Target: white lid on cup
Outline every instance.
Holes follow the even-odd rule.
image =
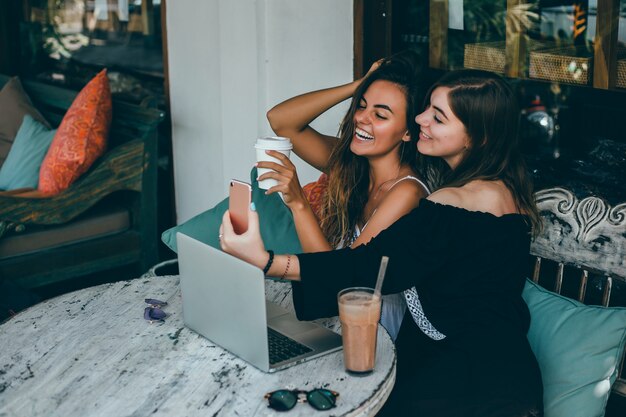
[[[265,137],[256,139],[255,147],[256,149],[271,150],[278,150],[276,151],[285,150],[290,150],[294,147],[291,143],[289,138],[273,136],[274,137]]]

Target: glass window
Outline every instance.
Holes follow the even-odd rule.
[[[620,5],[620,10],[618,28],[618,58],[616,72],[616,88],[626,89],[626,0],[621,0]]]
[[[160,11],[161,0],[31,0],[24,2],[24,20],[20,29],[21,56],[20,75],[50,83],[58,84],[78,90],[103,68],[107,68],[112,91],[115,97],[137,103],[147,99],[164,101],[162,36]]]

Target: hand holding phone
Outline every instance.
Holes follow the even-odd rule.
[[[245,182],[232,179],[230,182],[229,193],[229,212],[234,231],[237,234],[242,234],[246,232],[248,228],[248,212],[251,202],[251,185]]]

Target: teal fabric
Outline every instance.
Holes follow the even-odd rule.
[[[271,249],[278,253],[298,253],[303,252],[297,235],[291,212],[281,199],[278,194],[265,195],[265,190],[259,189],[257,181],[256,167],[251,170],[252,200],[256,206],[260,221],[260,229],[266,248]],[[216,248],[220,248],[218,236],[223,214],[228,208],[228,197],[212,208],[194,217],[182,224],[167,230],[162,235],[162,240],[172,251],[177,252],[176,241],[176,233],[180,232]]]
[[[39,172],[41,165],[56,132],[56,130],[50,130],[45,126],[33,118],[29,115],[25,115],[17,134],[5,161],[0,170],[0,190],[11,190],[21,188],[37,188],[39,179]]]
[[[619,363],[626,339],[626,308],[610,308],[586,305],[551,292],[527,279],[523,295],[531,314],[531,323],[528,337],[531,347],[537,358],[541,370],[544,387],[544,403],[545,417],[600,417],[604,415],[611,385],[616,380]]]

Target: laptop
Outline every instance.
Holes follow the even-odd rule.
[[[340,350],[342,346],[341,336],[315,323],[297,320],[295,314],[265,299],[265,278],[263,272],[258,268],[186,235],[177,232],[178,257],[184,324],[197,333],[265,372],[273,372],[322,355]]]

